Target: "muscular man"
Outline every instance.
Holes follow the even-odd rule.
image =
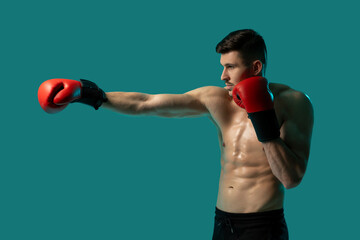
[[[304,176],[309,156],[313,122],[313,108],[308,96],[285,85],[276,83],[269,83],[264,77],[266,62],[266,47],[263,38],[253,30],[247,29],[230,33],[216,46],[216,51],[221,54],[220,63],[224,68],[220,79],[227,85],[223,88],[212,86],[203,87],[181,94],[150,94],[130,92],[104,92],[94,83],[84,80],[79,81],[63,79],[54,79],[44,82],[39,89],[39,102],[46,112],[58,112],[72,102],[81,102],[97,108],[101,106],[124,114],[151,115],[166,117],[176,117],[201,116],[209,118],[217,127],[221,153],[221,172],[216,206],[213,239],[288,239],[288,232],[283,212],[284,190],[296,187],[300,183]]]

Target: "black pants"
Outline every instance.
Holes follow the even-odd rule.
[[[249,213],[230,213],[222,211],[216,207],[215,214],[215,223],[214,227],[213,240],[245,240],[249,239],[254,240],[289,240],[288,231],[284,215],[283,209],[269,211],[265,212]]]

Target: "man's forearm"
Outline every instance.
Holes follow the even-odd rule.
[[[283,184],[285,188],[289,189],[295,187],[300,183],[305,171],[306,167],[304,161],[300,160],[291,150],[284,142],[280,137],[271,141],[263,142],[263,147],[269,163],[273,173],[279,180]]]
[[[102,107],[118,112],[125,114],[129,114],[133,115],[142,113],[143,104],[148,100],[149,96],[149,94],[133,92],[107,92],[106,95],[108,101],[102,105]]]

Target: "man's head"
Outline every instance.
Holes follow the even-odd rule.
[[[220,61],[224,68],[221,78],[227,86],[226,89],[232,92],[232,89],[237,83],[246,78],[253,76],[263,76],[265,72],[265,67],[267,63],[267,52],[265,43],[262,37],[256,32],[250,29],[245,29],[232,32],[226,36],[223,40],[218,43],[216,47],[216,52],[220,53],[221,57]]]

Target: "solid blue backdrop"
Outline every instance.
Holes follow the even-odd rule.
[[[224,1],[140,1],[130,2],[108,1],[18,1],[1,5],[0,19],[2,23],[1,51],[2,99],[2,134],[0,172],[0,239],[141,239],[145,238],[168,239],[211,239],[220,168],[220,155],[216,129],[207,118],[168,119],[164,118],[126,116],[103,109],[97,111],[80,104],[73,104],[60,113],[52,115],[44,113],[37,102],[37,89],[43,81],[53,78],[90,79],[106,91],[130,91],[152,93],[182,93],[206,85],[224,86],[220,80],[221,68],[215,46],[228,33],[237,29],[252,28],[264,36],[268,49],[268,65],[266,77],[271,81],[286,84],[309,95],[315,108],[315,121],[311,151],[307,173],[301,185],[286,192],[285,213],[291,239],[352,239],[357,235],[358,201],[358,170],[360,166],[356,152],[359,132],[356,107],[359,82],[357,73],[359,52],[358,7],[352,0],[335,3],[298,2]]]

